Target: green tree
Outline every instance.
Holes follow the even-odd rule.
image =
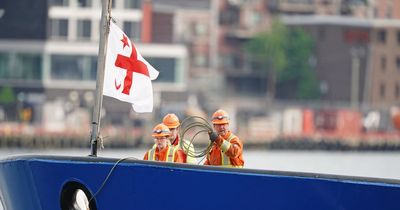
[[[14,103],[16,99],[14,93],[13,94],[13,89],[10,87],[3,87],[1,88],[0,89],[0,104],[7,105],[9,105]]]
[[[256,69],[266,72],[268,77],[267,94],[267,99],[272,100],[276,97],[287,99],[313,99],[319,96],[317,81],[313,72],[309,64],[309,59],[313,49],[313,40],[302,28],[293,28],[289,29],[278,21],[274,21],[270,31],[264,32],[257,35],[247,43],[246,49],[250,55]]]
[[[0,88],[0,108],[2,108],[4,110],[5,114],[5,120],[9,120],[15,118],[16,108],[15,104],[16,100],[13,90],[11,87],[4,87]]]
[[[256,68],[262,71],[266,71],[268,80],[267,85],[267,100],[273,100],[275,96],[275,90],[277,74],[285,69],[287,62],[287,58],[285,54],[285,47],[288,33],[286,27],[278,21],[273,21],[272,26],[270,31],[263,32],[257,35],[252,39],[248,42],[246,48],[250,55],[253,63]]]
[[[287,32],[290,34],[287,37],[285,48],[285,54],[288,61],[283,71],[280,71],[278,75],[277,92],[277,97],[287,99],[314,99],[319,97],[318,83],[315,74],[311,68],[309,62],[313,49],[314,44],[312,39],[302,28],[293,28]]]

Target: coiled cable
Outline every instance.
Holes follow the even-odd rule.
[[[206,133],[208,138],[208,133],[212,132],[213,130],[212,126],[211,126],[207,120],[201,117],[197,116],[191,116],[184,119],[181,124],[181,127],[179,135],[183,141],[180,145],[181,149],[185,152],[184,153],[191,157],[196,158],[204,157],[208,154],[211,149],[212,145],[210,141],[207,138],[208,146],[206,147],[201,149],[195,149],[194,147],[194,143],[197,138],[198,140],[199,134]]]

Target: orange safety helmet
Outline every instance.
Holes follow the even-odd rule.
[[[225,111],[221,109],[220,109],[215,112],[214,113],[212,116],[212,123],[215,124],[225,124],[229,123],[229,117],[226,111]]]
[[[169,114],[166,115],[163,119],[163,123],[170,129],[174,129],[178,127],[180,125],[179,118],[174,114],[169,113]]]
[[[170,135],[170,131],[168,127],[165,125],[161,123],[157,125],[153,128],[153,132],[152,136],[155,137],[166,137]]]

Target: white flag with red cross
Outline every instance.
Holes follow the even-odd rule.
[[[134,111],[139,112],[152,112],[153,106],[153,92],[151,80],[157,79],[159,72],[146,61],[137,50],[134,45],[122,30],[115,24],[111,20],[110,25],[110,30],[108,38],[107,50],[104,79],[103,94],[132,104]]]

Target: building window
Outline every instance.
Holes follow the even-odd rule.
[[[78,20],[77,25],[77,37],[78,39],[82,39],[86,40],[90,39],[91,35],[91,21],[89,20]]]
[[[97,78],[97,64],[98,60],[96,56],[91,56],[89,57],[90,63],[90,70],[87,72],[89,73],[83,77],[86,78],[85,76],[90,80],[94,80],[94,82]]]
[[[96,78],[97,62],[97,58],[93,56],[66,55],[51,55],[51,79],[58,80],[95,80]]]
[[[92,1],[90,0],[78,0],[78,3],[79,7],[91,7],[92,5]]]
[[[383,72],[386,71],[386,57],[385,56],[381,56],[381,68]]]
[[[385,91],[386,87],[384,83],[381,83],[380,86],[380,91],[379,89],[380,93],[380,97],[381,99],[385,98]]]
[[[41,79],[42,65],[42,59],[41,55],[37,54],[18,54],[16,55],[17,59],[17,63],[15,68],[13,69],[18,69],[18,68],[22,69],[19,71],[23,72],[22,77],[22,78],[32,80],[39,80]]]
[[[36,80],[41,80],[42,76],[42,59],[41,55],[37,54],[21,53],[11,53],[13,54],[5,53],[0,53],[0,78],[5,79],[13,79]]]
[[[141,7],[141,0],[124,0],[124,8],[131,9],[140,9]]]
[[[67,0],[49,0],[48,3],[49,6],[67,6],[69,5],[69,1]]]
[[[250,96],[260,96],[265,95],[266,85],[265,81],[265,77],[259,76],[238,76],[240,77],[234,76],[227,76],[227,80],[229,81],[230,90],[231,88],[236,94]]]
[[[400,57],[398,57],[400,56],[396,57],[396,65],[397,71],[400,71]]]
[[[234,25],[239,23],[240,17],[240,9],[236,6],[229,5],[229,6],[220,12],[219,21],[220,24],[223,25]]]
[[[68,20],[66,19],[51,19],[49,25],[49,34],[51,38],[62,39],[67,39],[68,35]]]
[[[220,57],[222,57],[222,61],[221,63],[224,68],[233,68],[234,66],[234,54],[230,53],[226,53],[228,54],[224,54]],[[255,69],[256,67],[258,63],[259,62],[252,62],[252,65]]]
[[[398,31],[397,32],[397,42],[399,46],[400,44],[400,30]]]
[[[388,6],[386,10],[386,18],[391,19],[392,17],[392,12],[393,14],[392,10],[392,7],[390,6]]]
[[[379,42],[384,43],[386,42],[386,31],[385,30],[382,30],[378,31],[377,37],[378,35],[378,40]]]
[[[140,23],[138,22],[134,22],[126,21],[123,23],[123,27],[124,31],[131,40],[135,42],[139,42],[140,40]]]
[[[1,53],[0,51],[0,78],[7,78],[6,76],[8,73],[8,54],[6,53]]]
[[[160,58],[148,57],[150,58],[145,58],[147,62],[151,64],[154,68],[160,71],[160,73],[155,82],[168,82],[172,83],[176,82],[176,75],[177,73],[175,72],[176,66],[176,60],[173,58]]]

